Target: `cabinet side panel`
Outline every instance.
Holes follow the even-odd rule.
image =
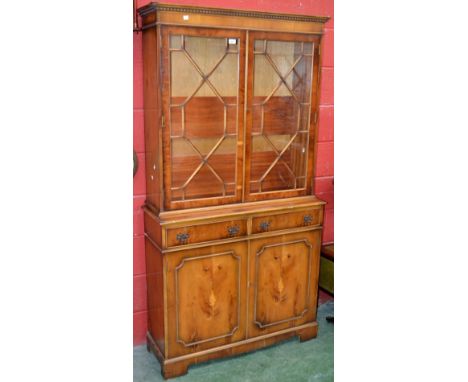
[[[163,354],[165,350],[164,341],[164,309],[163,286],[163,270],[162,255],[158,248],[155,247],[148,238],[145,238],[146,260],[147,268],[148,320],[148,330]]]
[[[144,88],[144,110],[146,161],[146,178],[147,200],[157,208],[160,209],[160,174],[159,147],[160,111],[159,72],[158,68],[159,52],[159,48],[157,34],[157,29],[154,27],[143,32]]]
[[[158,218],[152,215],[153,214],[145,210],[144,218],[145,230],[145,234],[161,248],[162,248],[162,230]]]

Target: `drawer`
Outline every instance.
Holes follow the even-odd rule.
[[[194,225],[175,228],[167,228],[167,247],[191,244],[236,237],[245,236],[247,231],[247,225],[245,220],[230,220],[232,221],[227,221],[205,224]]]
[[[252,233],[258,233],[308,226],[314,226],[322,224],[322,208],[314,208],[301,211],[264,216],[254,217],[252,220]]]

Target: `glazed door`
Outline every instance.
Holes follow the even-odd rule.
[[[244,101],[245,31],[240,31],[182,27],[162,27],[162,74],[164,178],[164,196],[166,209],[179,209],[239,202],[242,196],[242,188]]]
[[[248,336],[253,337],[304,324],[315,320],[317,300],[320,250],[321,229],[298,233],[281,235],[252,241],[249,256],[249,301]]]
[[[318,96],[319,40],[317,36],[284,33],[250,32],[248,46],[248,55],[249,59],[247,89],[246,173],[245,192],[247,201],[299,196],[310,194],[313,169],[313,153]]]
[[[247,242],[238,242],[223,245],[211,246],[166,254],[164,258],[166,272],[165,283],[165,292],[167,300],[167,323],[168,357],[174,357],[199,351],[244,339],[245,335],[246,288],[247,280]]]

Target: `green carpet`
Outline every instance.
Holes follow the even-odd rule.
[[[238,382],[270,382],[277,381],[306,382],[319,381],[324,382],[333,381],[333,359],[334,339],[333,324],[326,322],[325,317],[333,314],[333,302],[328,302],[318,307],[318,315],[319,331],[316,339],[300,343],[296,337],[264,349],[253,352],[218,360],[210,361],[201,364],[190,366],[187,374],[181,377],[170,379],[170,381],[211,382],[229,381]],[[160,371],[160,364],[153,355],[147,352],[146,345],[134,347],[134,382],[163,381]]]

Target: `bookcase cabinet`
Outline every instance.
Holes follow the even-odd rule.
[[[316,311],[319,259],[324,203],[314,196],[313,187],[317,129],[321,31],[327,17],[269,13],[151,3],[139,9],[143,24],[144,91],[147,199],[144,207],[148,298],[148,347],[161,362],[163,377],[168,378],[186,373],[188,365],[260,348],[296,335],[305,340],[317,335]]]

